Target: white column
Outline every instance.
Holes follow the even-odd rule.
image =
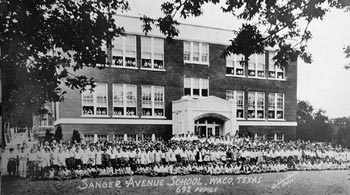
[[[277,134],[274,134],[274,140],[277,140]]]
[[[123,136],[124,141],[127,141],[127,134],[124,134],[124,138]]]
[[[98,140],[98,135],[96,134],[94,134],[94,140],[93,140],[95,144]]]
[[[152,134],[152,138],[151,136],[152,141],[155,141],[155,134]]]
[[[182,128],[179,133],[182,134],[186,134],[189,130],[191,134],[193,131],[194,133],[194,123],[193,118],[194,120],[193,111],[193,107],[194,101],[192,98],[188,98],[183,101],[183,108],[184,112],[182,116],[183,117],[182,120],[183,121]]]
[[[231,99],[229,100],[230,106],[230,125],[229,129],[227,128],[225,128],[229,131],[225,132],[226,133],[230,132],[231,135],[235,135],[238,130],[238,125],[236,115],[236,99]]]

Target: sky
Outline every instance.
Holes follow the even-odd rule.
[[[350,70],[345,70],[344,66],[350,59],[346,59],[342,49],[347,45],[350,45],[350,12],[346,13],[338,10],[332,10],[321,20],[313,21],[309,27],[314,37],[309,41],[308,50],[312,55],[314,61],[310,64],[305,64],[302,60],[298,59],[298,85],[297,96],[298,100],[304,100],[309,102],[316,109],[323,109],[330,118],[350,116]],[[196,18],[189,18],[185,20],[179,20],[179,22],[214,27],[229,29],[233,29],[237,27],[237,23],[231,15],[222,13],[219,5],[206,5],[203,10],[205,14]],[[131,10],[126,15],[140,16],[145,15],[153,17],[158,17],[160,13],[160,5],[163,0],[129,0]]]

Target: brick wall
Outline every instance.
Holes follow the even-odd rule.
[[[252,91],[265,92],[265,112],[267,115],[268,93],[285,93],[285,121],[296,121],[296,106],[297,69],[296,62],[292,62],[286,72],[286,81],[250,78],[242,78],[226,76],[226,63],[225,59],[221,58],[221,53],[225,46],[216,44],[209,44],[209,59],[210,65],[188,64],[184,65],[183,58],[183,41],[175,40],[171,45],[165,42],[164,51],[164,66],[166,71],[156,71],[136,69],[110,68],[108,67],[102,70],[89,68],[85,68],[78,73],[94,78],[98,82],[108,82],[108,109],[109,119],[112,114],[112,83],[133,84],[137,85],[137,109],[139,117],[142,113],[141,106],[141,85],[155,85],[164,86],[165,94],[165,115],[167,119],[172,119],[171,102],[180,99],[184,92],[183,87],[184,77],[205,78],[209,78],[209,95],[213,95],[225,99],[226,97],[226,90],[241,90],[245,91],[245,102],[246,108],[248,104],[247,99],[248,91]],[[60,118],[79,118],[81,115],[81,96],[79,91],[68,90],[64,102],[60,103]],[[141,38],[137,35],[137,60],[139,68],[141,63]],[[295,133],[295,127],[280,127],[285,131],[292,131],[286,136],[292,138]],[[142,131],[141,126],[129,125],[128,129],[135,131]],[[111,125],[106,125],[97,129],[111,129],[119,127]],[[241,127],[244,129],[254,129],[256,132],[258,127]],[[274,127],[262,127],[261,129],[266,129],[274,130]],[[87,129],[92,131],[94,126],[88,125]],[[65,131],[70,131],[74,126],[69,126]],[[84,124],[74,128],[83,128]],[[121,127],[126,128],[124,125],[118,125]],[[268,59],[268,53],[265,58]],[[268,70],[266,66],[266,75]],[[166,131],[169,131],[168,126]]]
[[[284,140],[292,140],[296,139],[296,127],[279,126],[279,127],[260,126],[240,126],[239,129],[239,133],[243,135],[249,135],[253,136],[256,134],[261,135],[265,135],[266,139],[268,134],[284,134]]]
[[[122,125],[100,124],[62,124],[63,140],[67,141],[71,139],[72,138],[73,130],[77,130],[79,133],[104,135],[108,135],[111,137],[115,134],[150,134],[163,135],[163,139],[164,137],[166,139],[171,138],[172,133],[171,132],[171,125],[128,125],[120,124]]]

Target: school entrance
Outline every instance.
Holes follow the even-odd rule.
[[[223,127],[224,121],[221,120],[221,119],[209,117],[205,117],[207,118],[202,118],[195,121],[195,135],[202,137],[218,136],[222,136],[223,134]]]
[[[202,137],[219,136],[223,136],[227,134],[232,134],[233,136],[238,129],[236,117],[236,101],[232,100],[228,101],[214,96],[195,98],[184,96],[180,100],[172,101],[172,121],[173,122],[172,129],[172,134],[194,134]]]

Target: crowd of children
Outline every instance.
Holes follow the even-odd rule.
[[[329,144],[319,144],[306,141],[273,141],[258,139],[233,137],[213,138],[199,138],[195,136],[186,136],[176,136],[168,141],[161,140],[153,141],[148,140],[140,141],[122,141],[87,143],[67,143],[47,142],[34,144],[30,147],[25,143],[18,145],[16,150],[11,147],[7,156],[7,166],[9,175],[18,175],[23,178],[28,177],[42,179],[67,179],[87,177],[100,177],[111,176],[138,175],[161,176],[172,175],[205,174],[217,175],[224,174],[246,174],[268,172],[277,172],[293,170],[327,170],[350,169],[350,150],[339,146],[334,147]]]

